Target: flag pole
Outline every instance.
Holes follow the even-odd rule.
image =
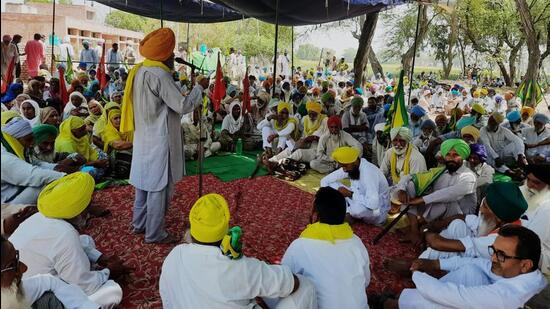
[[[412,64],[410,77],[409,84],[409,89],[408,93],[407,106],[411,105],[410,104],[411,99],[412,85],[414,74],[415,63],[417,47],[418,34],[419,30],[419,24],[421,12],[421,7],[422,5],[419,1],[418,6],[418,11],[416,23],[415,37],[414,42],[414,46]]]
[[[295,69],[294,64],[294,26],[292,26],[291,31],[292,40],[291,41],[291,47],[292,51],[291,56],[291,83],[293,78]]]
[[[276,0],[275,22],[275,34],[274,55],[274,62],[273,75],[272,96],[273,98],[275,95],[276,73],[277,57],[278,37],[278,31],[279,25],[278,20],[278,16],[279,0]]]
[[[163,28],[163,2],[165,1],[161,0],[160,1],[160,18],[161,28]]]
[[[51,66],[50,70],[52,74],[53,74],[55,66],[54,45],[55,31],[55,24],[56,4],[56,0],[53,0],[52,3],[53,3],[52,22],[52,29],[51,46]]]

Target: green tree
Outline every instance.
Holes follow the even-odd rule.
[[[125,29],[133,31],[147,33],[159,27],[159,21],[154,19],[141,16],[117,10],[112,10],[105,18],[105,23],[116,28]]]
[[[345,58],[345,60],[349,62],[350,61],[354,58],[357,53],[357,48],[346,48],[341,56]]]
[[[27,2],[32,3],[52,3],[52,0],[27,0]],[[57,4],[70,5],[72,4],[72,1],[70,0],[56,0],[56,2]]]
[[[318,47],[308,43],[306,44],[301,44],[296,51],[296,56],[298,59],[307,60],[318,60],[320,55],[321,49]]]

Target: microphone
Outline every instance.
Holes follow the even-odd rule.
[[[199,70],[200,68],[193,64],[186,61],[180,57],[177,57],[173,60],[176,62],[180,64],[186,65],[190,67],[194,70]]]

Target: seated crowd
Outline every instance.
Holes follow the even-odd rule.
[[[202,88],[204,105],[180,118],[185,147],[181,160],[193,160],[222,152],[261,151],[258,161],[273,174],[292,181],[300,177],[308,168],[323,176],[314,200],[311,222],[288,247],[279,266],[242,255],[241,228],[229,226],[230,216],[227,200],[219,194],[204,195],[191,207],[186,244],[177,245],[164,260],[159,287],[164,308],[369,308],[517,308],[537,299],[550,277],[550,133],[548,113],[536,112],[509,92],[498,96],[493,89],[425,84],[413,90],[404,126],[391,127],[395,81],[374,76],[365,87],[354,87],[347,72],[297,71],[293,76],[248,76],[249,89],[239,89],[241,82],[224,79],[226,95],[217,107],[214,103],[214,86],[208,76],[187,74],[184,67],[174,74],[174,82],[186,97],[196,84]],[[66,103],[60,89],[65,77],[36,76],[25,85],[18,80],[2,95],[1,136],[2,267],[2,308],[59,306],[69,308],[113,308],[122,301],[122,287],[116,282],[131,270],[116,257],[116,252],[99,253],[91,236],[80,234],[90,216],[103,216],[109,212],[89,204],[96,184],[111,179],[127,179],[131,168],[133,134],[121,131],[121,107],[125,101],[124,84],[128,77],[125,70],[111,71],[106,88],[100,89],[94,70],[81,68],[69,84]],[[416,288],[406,289],[399,295],[367,295],[366,291],[371,279],[369,252],[352,228],[356,224],[384,225],[398,212],[405,212],[402,240],[424,249],[417,260],[385,260],[385,267],[412,279]]]

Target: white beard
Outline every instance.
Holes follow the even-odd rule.
[[[479,237],[486,236],[491,232],[496,229],[497,225],[497,223],[492,220],[488,220],[484,215],[480,213],[478,217],[479,217],[479,223],[477,232],[477,236]]]
[[[27,302],[23,296],[15,279],[12,284],[9,288],[1,288],[0,294],[1,298],[1,308],[20,309],[30,309],[31,307]]]
[[[401,149],[396,149],[398,148],[393,147],[394,152],[399,156],[403,155],[406,151],[407,148],[405,147]]]

